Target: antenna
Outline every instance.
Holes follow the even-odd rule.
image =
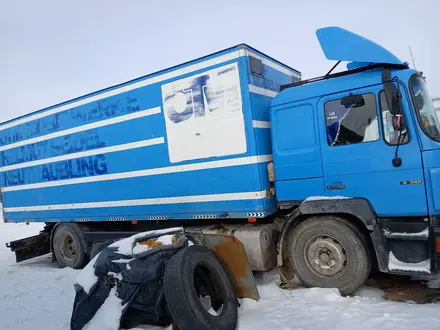
[[[414,69],[416,69],[416,67],[413,55],[411,48],[411,46],[409,46],[409,50],[411,55],[412,60]]]

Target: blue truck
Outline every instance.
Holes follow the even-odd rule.
[[[251,270],[262,271],[277,267],[283,280],[290,281],[296,275],[306,286],[335,287],[345,294],[351,294],[367,280],[372,271],[406,275],[436,276],[440,269],[440,126],[422,73],[412,69],[383,47],[359,35],[338,27],[324,27],[316,33],[326,58],[338,62],[326,75],[304,81],[300,72],[244,44],[17,118],[0,124],[1,187],[4,222],[43,222],[46,228],[37,235],[8,243],[18,262],[48,253],[64,267],[82,268],[99,244],[149,229],[182,226],[190,233],[206,234],[220,232],[234,236],[243,244]],[[335,71],[339,62],[348,62],[346,71]]]

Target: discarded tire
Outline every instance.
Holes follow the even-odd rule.
[[[164,278],[164,289],[167,305],[175,325],[181,330],[231,330],[236,328],[238,313],[238,303],[234,293],[233,286],[224,267],[211,251],[201,246],[193,245],[180,251],[170,259],[166,267]],[[209,296],[210,308],[204,305],[201,296]]]

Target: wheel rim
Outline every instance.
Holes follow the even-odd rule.
[[[319,235],[313,237],[307,241],[304,251],[304,258],[309,269],[318,276],[323,277],[337,278],[342,276],[346,271],[348,267],[348,261],[346,249],[344,247],[338,240],[329,236]]]
[[[64,259],[68,261],[73,261],[76,257],[77,253],[77,249],[76,242],[72,236],[68,234],[63,234],[60,239],[60,251]]]

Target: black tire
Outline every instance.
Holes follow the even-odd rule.
[[[79,225],[74,223],[70,223],[66,224],[62,224],[56,227],[53,239],[53,251],[58,262],[63,267],[69,267],[75,269],[81,269],[87,264],[88,260],[86,253],[83,231]]]
[[[224,267],[211,251],[204,247],[196,245],[192,245],[180,251],[171,258],[167,264],[164,277],[164,289],[167,305],[175,325],[181,330],[204,330],[208,329],[217,330],[232,330],[236,328],[238,316],[238,303],[235,295],[233,286]],[[204,307],[199,299],[196,286],[202,282],[193,279],[197,275],[201,278],[210,278],[206,282],[207,286],[205,289],[210,292],[212,307],[215,309],[223,307],[217,316],[210,314]]]
[[[375,275],[378,270],[377,260],[375,255],[375,251],[373,247],[367,237],[368,234],[366,234],[356,225],[351,221],[344,219],[341,218],[340,221],[349,226],[354,230],[362,241],[367,250],[369,260],[371,261],[371,267],[370,271],[368,275],[368,278]]]
[[[338,288],[342,296],[351,294],[363,285],[370,275],[372,263],[366,239],[360,236],[360,231],[356,230],[344,220],[333,216],[317,217],[308,219],[303,222],[290,233],[289,259],[297,276],[303,284],[309,287],[315,287]],[[336,266],[329,267],[329,262]],[[326,258],[322,260],[321,255]]]

